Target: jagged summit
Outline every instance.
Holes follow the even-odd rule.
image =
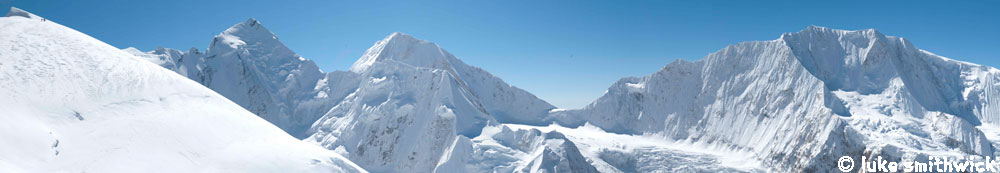
[[[789,46],[794,46],[808,44],[812,44],[815,46],[820,46],[814,44],[836,44],[845,45],[839,47],[844,47],[849,45],[855,47],[869,48],[876,44],[895,44],[890,42],[896,41],[905,42],[902,38],[891,36],[887,36],[874,29],[852,30],[842,30],[812,25],[798,32],[788,33],[783,33],[779,39],[789,44]],[[816,47],[817,50],[822,47]]]
[[[915,48],[906,45],[903,40],[896,37],[886,36],[873,29],[851,31],[833,29],[815,26],[811,26],[797,33],[785,33],[779,40],[783,41],[791,50],[799,62],[817,77],[825,81],[828,86],[833,89],[856,90],[875,90],[885,87],[891,76],[891,71],[884,71],[893,69],[890,59],[904,52],[916,52]]]
[[[830,28],[821,26],[811,25],[809,26],[808,26],[804,29],[798,32],[794,33],[795,34],[806,34],[827,33],[855,33],[859,32],[868,33],[879,33],[880,36],[882,34],[877,31],[877,30],[873,28],[858,30],[847,30]]]
[[[851,30],[837,29],[820,26],[811,25],[806,28],[800,31],[795,33],[790,34],[797,35],[806,35],[804,34],[817,35],[824,34],[829,35],[833,34],[834,35],[845,35],[855,37],[862,37],[874,39],[875,38],[881,38],[886,37],[897,38],[893,36],[889,36],[885,35],[876,29],[872,28],[856,30]]]
[[[18,16],[33,19],[40,19],[41,17],[26,11],[12,6],[10,10],[6,15],[6,17]]]

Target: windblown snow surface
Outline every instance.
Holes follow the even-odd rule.
[[[296,139],[211,90],[183,77],[84,34],[13,7],[7,17],[0,17],[0,99],[0,150],[0,172],[300,172],[365,172],[361,168],[336,153]]]
[[[648,76],[624,78],[611,86],[604,95],[583,109],[560,110],[529,93],[508,84],[484,70],[466,64],[434,43],[396,32],[376,43],[348,71],[320,72],[314,63],[291,52],[257,21],[251,19],[219,33],[204,54],[194,49],[186,52],[161,48],[146,53],[132,48],[126,50],[205,85],[297,137],[346,156],[361,167],[374,172],[792,172],[837,172],[836,161],[840,156],[881,156],[890,159],[926,160],[927,156],[993,156],[1000,136],[1000,104],[991,99],[998,98],[998,69],[949,59],[918,49],[903,38],[884,35],[875,30],[847,31],[811,26],[799,32],[782,34],[777,40],[746,42],[732,45],[695,62],[679,60]]]

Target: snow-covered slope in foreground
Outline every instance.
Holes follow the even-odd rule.
[[[272,125],[212,91],[175,73],[122,51],[84,34],[50,21],[23,17],[31,14],[15,8],[11,10],[14,17],[0,17],[0,63],[0,140],[0,172],[243,172],[365,172],[354,164],[331,151],[297,140]]]

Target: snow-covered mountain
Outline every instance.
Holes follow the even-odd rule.
[[[295,137],[303,138],[312,134],[305,131],[321,116],[364,83],[362,77],[371,77],[369,68],[390,61],[406,66],[442,70],[455,79],[457,84],[474,99],[469,102],[502,122],[542,125],[547,124],[547,112],[555,107],[525,91],[511,86],[494,76],[481,69],[466,65],[434,44],[400,33],[394,33],[368,50],[366,54],[354,64],[349,72],[337,71],[324,75],[313,62],[299,56],[283,45],[276,37],[253,18],[229,28],[215,37],[210,47],[204,54],[193,48],[186,52],[162,47],[146,53],[130,47],[125,50],[168,68],[199,82],[284,129]],[[468,136],[475,136],[483,125],[482,121],[464,131],[458,132]]]
[[[312,135],[305,141],[314,141],[327,148],[340,151],[366,169],[376,172],[404,172],[408,171],[427,172],[433,171],[456,138],[469,138],[479,136],[483,128],[492,122],[513,123],[547,124],[547,113],[554,107],[530,94],[512,86],[478,68],[468,66],[435,44],[400,33],[394,33],[369,49],[351,68],[351,72],[358,74],[360,78],[358,89],[349,95],[315,123],[310,131]]]
[[[113,47],[89,36],[19,9],[13,7],[6,17],[0,17],[0,96],[0,153],[0,172],[285,172],[365,172],[360,168],[336,153],[298,140],[218,94],[182,76]]]
[[[875,30],[845,31],[813,26],[799,32],[783,34],[778,40],[748,42],[732,45],[695,62],[679,60],[669,64],[656,73],[640,78],[624,78],[609,88],[606,94],[583,109],[553,112],[561,124],[575,126],[588,123],[614,133],[656,135],[665,139],[717,146],[726,150],[751,152],[769,168],[779,171],[834,171],[837,158],[844,155],[857,157],[878,155],[891,158],[924,159],[928,156],[963,156],[968,155],[993,156],[996,137],[996,132],[987,135],[977,128],[995,129],[1000,109],[992,98],[998,98],[1000,71],[994,68],[948,59],[916,48],[908,41],[902,38],[884,35]]]
[[[909,41],[870,30],[848,31],[813,26],[795,33],[788,33],[775,40],[746,42],[729,46],[698,61],[676,60],[650,76],[624,78],[612,85],[604,95],[583,109],[560,110],[527,92],[509,85],[484,70],[465,64],[436,44],[396,32],[373,45],[348,71],[320,72],[314,63],[293,53],[253,18],[219,34],[205,53],[161,48],[148,52],[125,50],[203,84],[299,138],[338,152],[372,172],[538,172],[771,171],[788,172],[836,170],[836,159],[847,154],[923,160],[930,156],[993,156],[1000,141],[1000,103],[996,103],[1000,70],[941,57],[914,47]]]
[[[256,20],[251,18],[244,22],[235,25],[214,37],[210,45],[205,52],[200,52],[195,47],[186,52],[161,47],[149,52],[142,52],[134,48],[126,48],[125,51],[140,56],[198,82],[208,87],[279,127],[295,137],[302,138],[309,135],[304,133],[316,119],[328,110],[352,88],[331,88],[330,82],[337,83],[341,82],[356,83],[349,75],[342,72],[327,74],[323,73],[315,63],[298,55],[282,44],[274,34],[264,27]]]

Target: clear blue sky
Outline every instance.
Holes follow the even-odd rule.
[[[315,0],[290,1],[194,0],[168,1],[134,1],[110,0],[97,2],[73,0],[0,0],[3,14],[13,5],[81,31],[120,48],[132,46],[146,51],[160,46],[185,50],[191,47],[205,49],[214,35],[233,25],[252,17],[258,19],[294,51],[317,62],[324,71],[345,70],[372,44],[396,30],[437,43],[467,63],[487,70],[511,84],[527,90],[563,109],[581,107],[600,96],[607,87],[621,77],[645,75],[657,71],[664,65],[678,58],[696,60],[727,45],[745,41],[777,39],[781,33],[798,31],[812,25],[842,29],[859,29],[876,28],[885,34],[906,37],[918,47],[950,58],[998,67],[1000,63],[1000,1],[831,1],[813,2],[791,1],[726,1],[702,2],[624,1],[570,1],[554,0],[532,1],[337,1]]]

